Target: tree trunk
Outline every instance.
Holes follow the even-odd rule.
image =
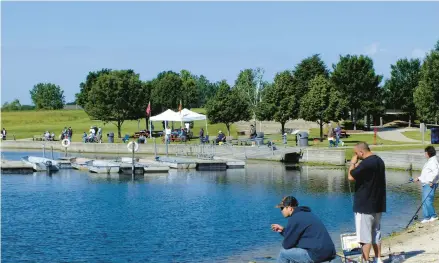
[[[367,116],[367,130],[370,131],[370,125],[371,127],[370,118],[370,114],[367,113],[366,118]]]
[[[356,109],[353,109],[352,112],[353,125],[353,129],[356,130],[356,126],[357,118],[356,119],[357,115],[356,117],[357,112]]]
[[[320,130],[320,142],[323,142],[323,122],[321,121],[319,122]]]
[[[122,125],[120,120],[118,120],[117,124],[118,134],[118,138],[121,138],[121,125]]]
[[[281,122],[281,130],[282,136],[285,132],[285,122]]]
[[[411,114],[409,114],[409,129],[411,126]]]
[[[230,136],[230,128],[231,124],[227,123],[225,124],[228,132],[228,136]]]

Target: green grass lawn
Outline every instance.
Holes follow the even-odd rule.
[[[2,112],[1,119],[1,127],[7,130],[9,140],[14,134],[16,139],[31,138],[35,135],[42,135],[45,131],[54,132],[57,138],[65,127],[72,127],[73,131],[73,136],[72,141],[82,142],[82,135],[84,131],[88,133],[89,129],[93,125],[102,127],[104,140],[106,140],[106,134],[112,130],[117,137],[117,128],[114,124],[110,123],[105,124],[100,121],[91,120],[83,110],[57,110],[53,111],[31,111],[9,112]],[[123,137],[126,134],[133,134],[140,129],[145,129],[145,119],[141,119],[140,122],[136,121],[125,121],[122,126],[121,132]],[[225,124],[209,124],[208,129],[210,135],[216,135],[220,129],[227,134],[227,130]],[[205,121],[195,121],[193,131],[194,135],[198,135],[200,128],[205,128]],[[162,130],[162,122],[152,122],[156,130]],[[236,134],[235,126],[231,125],[231,135]],[[174,123],[175,128],[180,127],[180,123]],[[203,109],[196,109],[197,112],[203,112]],[[116,139],[115,142],[120,142],[120,139]]]
[[[420,131],[405,131],[407,132],[403,132],[402,134],[407,137],[412,139],[422,141],[422,135]],[[425,136],[424,138],[426,142],[430,142],[431,140],[431,131],[429,130],[428,129],[426,133],[425,131]]]
[[[72,127],[74,132],[72,141],[81,142],[83,131],[88,132],[91,125],[102,126],[105,141],[107,139],[106,134],[112,130],[117,135],[117,129],[115,125],[111,123],[104,124],[103,122],[91,120],[83,110],[58,110],[56,111],[32,111],[10,112],[2,112],[1,121],[1,128],[6,128],[8,132],[8,138],[11,139],[14,134],[16,139],[31,138],[35,135],[41,135],[47,130],[54,133],[58,137],[64,127]],[[348,158],[352,157],[352,151],[349,147],[354,146],[357,142],[364,141],[372,145],[374,144],[374,138],[373,134],[353,134],[348,138],[342,139],[345,144]],[[377,136],[377,144],[383,146],[374,148],[374,150],[387,150],[421,148],[423,146],[397,146],[403,143],[382,140]],[[126,134],[132,134],[140,129],[145,129],[145,119],[141,119],[140,122],[134,121],[124,121],[122,128],[122,137]],[[309,144],[313,147],[328,147],[328,141],[323,139],[323,142],[312,140],[319,137],[319,129],[310,129]],[[224,124],[209,124],[208,128],[210,136],[216,136],[219,130],[228,133]],[[193,135],[197,136],[200,129],[205,127],[205,121],[194,121]],[[266,137],[274,141],[279,145],[282,145],[282,136],[279,134],[266,134]],[[296,146],[295,135],[287,135],[287,141],[289,146]],[[156,130],[162,130],[162,122],[152,122]],[[234,124],[231,128],[231,135],[236,138],[236,129]],[[205,113],[204,109],[191,109],[200,113]],[[198,140],[192,140],[191,143],[198,143]],[[180,126],[180,123],[175,123],[176,128]],[[115,142],[121,142],[121,139],[115,139]],[[156,141],[161,144],[161,139]],[[414,134],[417,132],[408,132]]]

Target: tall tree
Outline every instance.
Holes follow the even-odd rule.
[[[391,65],[391,77],[386,82],[384,86],[385,92],[385,103],[387,108],[396,109],[401,110],[408,113],[410,119],[409,126],[411,126],[411,120],[415,118],[416,114],[416,110],[414,102],[413,94],[419,83],[421,66],[421,63],[419,59],[399,59],[395,65]]]
[[[31,98],[36,107],[37,111],[39,109],[54,110],[63,108],[65,101],[64,93],[60,86],[50,83],[37,83],[30,92]]]
[[[382,79],[382,76],[376,74],[373,65],[372,59],[366,56],[347,55],[345,56],[340,56],[340,61],[335,65],[333,65],[333,71],[331,78],[336,88],[340,91],[340,95],[346,98],[350,109],[354,126],[354,130],[356,130],[356,122],[360,111],[372,111],[377,106],[375,102],[377,100],[376,95],[380,93],[379,89],[380,89],[379,85]]]
[[[206,105],[206,112],[210,123],[214,124],[219,123],[224,123],[228,131],[228,135],[230,136],[230,129],[231,125],[235,122],[242,121],[247,121],[251,118],[251,114],[249,110],[249,105],[242,96],[242,92],[235,88],[230,90],[230,87],[225,80],[224,80],[219,83],[219,87],[216,96],[210,99]]]
[[[284,71],[275,75],[274,84],[265,87],[262,93],[262,101],[257,111],[257,116],[259,120],[274,120],[281,124],[282,135],[285,130],[285,123],[291,118],[298,116],[299,105],[298,100],[294,95],[294,79],[292,73],[289,71]]]
[[[417,112],[421,120],[427,122],[433,122],[437,123],[439,119],[439,51],[433,50],[427,56],[424,60],[421,70],[421,75],[420,79],[419,84],[414,93],[414,102],[416,106]]]
[[[341,96],[339,91],[334,86],[332,82],[323,75],[319,75],[309,82],[309,87],[310,89],[307,94],[303,97],[300,109],[300,115],[304,120],[318,122],[320,129],[320,140],[323,141],[323,125],[332,121],[337,121],[347,116],[347,101]]]
[[[298,64],[296,66],[293,72],[293,76],[295,81],[296,91],[297,96],[300,98],[308,92],[309,88],[309,82],[319,75],[323,75],[325,77],[329,77],[329,72],[325,64],[321,59],[319,54],[315,54],[311,56],[304,59]]]
[[[259,104],[261,100],[261,92],[264,88],[263,75],[265,71],[261,68],[257,68],[255,69],[248,69],[242,70],[239,74],[237,80],[236,78],[234,89],[236,89],[240,92],[242,97],[248,105],[251,115],[255,123],[254,124],[256,128],[256,112]]]
[[[163,110],[170,109],[177,110],[181,99],[182,99],[181,93],[183,84],[179,74],[172,71],[168,71],[166,72],[162,72],[158,74],[157,78],[152,81],[153,89],[151,95],[151,99],[156,107],[161,107],[160,111],[165,111]]]
[[[198,92],[198,96],[197,107],[201,107],[205,105],[205,104],[210,98],[214,97],[219,86],[215,83],[211,83],[204,75],[200,75],[200,76],[196,78],[196,84]]]
[[[138,75],[132,70],[117,70],[109,73],[99,75],[92,86],[91,90],[88,93],[87,103],[85,105],[85,109],[90,118],[100,120],[106,123],[110,122],[117,126],[119,139],[121,136],[121,129],[122,125],[125,120],[136,120],[145,117],[145,111],[148,101],[147,94],[148,96],[147,85],[140,80]]]
[[[86,78],[85,82],[81,82],[80,85],[80,92],[75,94],[77,104],[84,108],[88,101],[88,95],[92,87],[96,80],[100,75],[108,74],[112,71],[109,69],[104,68],[99,71],[93,72],[89,72],[89,73]]]
[[[191,108],[196,106],[198,100],[199,94],[199,92],[197,88],[196,77],[186,70],[181,70],[180,75],[182,82],[180,97],[181,100],[184,108]]]

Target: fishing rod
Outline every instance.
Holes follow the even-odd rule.
[[[403,186],[414,182],[414,179],[412,178],[410,178],[408,182],[403,183],[396,186],[395,186],[388,188],[388,190],[392,190]]]
[[[431,189],[429,193],[428,193],[423,201],[416,211],[415,213],[405,228],[406,230],[412,222],[414,220],[418,219],[418,213],[422,206],[428,198],[431,193],[435,188],[436,187],[431,187]]]

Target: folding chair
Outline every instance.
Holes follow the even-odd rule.
[[[356,233],[346,233],[340,235],[343,254],[342,262],[362,263],[363,262],[361,245],[358,243]],[[352,259],[348,257],[354,256],[356,256]]]

